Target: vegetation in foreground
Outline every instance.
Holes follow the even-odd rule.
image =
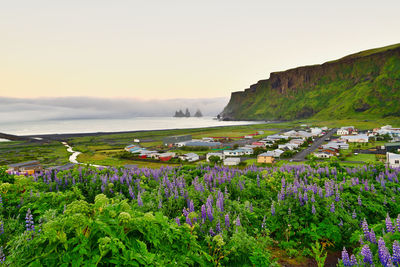
[[[143,265],[194,265],[271,266],[289,260],[303,263],[314,257],[319,264],[323,264],[326,252],[341,251],[345,247],[350,259],[358,264],[371,261],[378,265],[382,260],[382,250],[394,263],[400,227],[383,228],[383,222],[387,225],[400,213],[399,180],[400,170],[388,169],[381,165],[344,168],[335,163],[316,166],[283,166],[279,168],[258,168],[254,166],[243,169],[204,166],[152,169],[147,168],[125,169],[91,169],[79,167],[69,171],[40,173],[30,177],[8,175],[2,170],[0,190],[2,202],[1,210],[0,260],[12,266],[67,266],[71,263],[76,266]],[[376,232],[377,246],[370,237],[372,229]],[[340,265],[350,266],[343,252],[344,258]],[[381,234],[385,243],[385,250],[380,239]]]

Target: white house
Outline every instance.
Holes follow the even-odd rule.
[[[332,154],[324,152],[317,152],[313,154],[318,158],[328,158],[332,157]]]
[[[253,136],[251,135],[247,135],[243,137],[246,139],[253,139]]]
[[[315,127],[316,128],[311,128],[311,133],[313,136],[317,136],[321,134],[323,130],[321,128]]]
[[[369,139],[368,135],[366,134],[357,134],[359,135],[342,136],[341,139],[344,140],[349,143],[368,143]]]
[[[389,166],[393,168],[399,168],[400,166],[400,155],[398,154],[387,152],[386,157],[386,161],[388,165]]]
[[[354,126],[344,126],[346,127],[341,127],[341,128],[337,130],[337,135],[341,135],[340,136],[344,135],[348,135],[352,133],[355,129]]]
[[[324,145],[322,145],[322,148],[331,148],[340,149],[338,150],[343,149],[349,149],[349,144],[345,142],[336,141],[332,141]]]
[[[233,150],[224,150],[223,152],[224,156],[240,156],[244,155],[244,151],[240,149],[237,149]]]
[[[212,156],[214,156],[218,157],[222,160],[226,159],[225,158],[224,154],[223,153],[215,152],[211,152],[213,153],[208,153],[206,156],[206,161],[209,162],[209,158]]]
[[[231,166],[238,165],[240,162],[240,158],[226,158],[223,162],[223,164],[227,166]]]
[[[195,153],[188,153],[180,156],[179,157],[180,159],[186,161],[191,162],[198,161],[200,156]]]
[[[242,150],[244,155],[252,155],[253,153],[253,148],[251,148],[246,146],[244,147],[240,147],[239,150]]]

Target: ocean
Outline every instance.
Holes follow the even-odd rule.
[[[9,134],[20,135],[58,134],[71,133],[113,132],[126,131],[153,130],[172,129],[200,128],[207,127],[222,126],[241,125],[262,123],[263,122],[245,121],[222,121],[216,120],[211,117],[205,117],[197,118],[193,117],[187,118],[159,117],[135,117],[137,118],[123,119],[84,119],[62,120],[41,120],[22,122],[4,122],[0,123],[0,132]]]

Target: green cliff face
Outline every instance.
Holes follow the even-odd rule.
[[[269,80],[262,80],[244,91],[232,93],[230,101],[221,114],[224,119],[233,120],[289,120],[306,118],[325,119],[337,119],[358,118],[362,119],[395,116],[400,116],[400,44],[365,51],[319,65],[301,67],[281,72],[271,72]]]

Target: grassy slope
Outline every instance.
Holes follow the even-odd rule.
[[[271,90],[268,83],[259,84],[256,93],[249,93],[238,103],[230,103],[229,109],[233,109],[235,118],[240,119],[280,119],[291,120],[302,117],[302,111],[307,110],[315,114],[313,118],[317,120],[336,119],[347,119],[351,118],[364,119],[400,116],[400,76],[400,57],[396,55],[385,58],[385,62],[378,62],[373,58],[364,56],[374,53],[392,49],[400,46],[400,44],[393,46],[361,52],[347,57],[361,57],[353,64],[340,64],[335,73],[336,77],[328,76],[321,76],[316,84],[311,88],[300,88],[285,95],[281,94],[275,90]]]

